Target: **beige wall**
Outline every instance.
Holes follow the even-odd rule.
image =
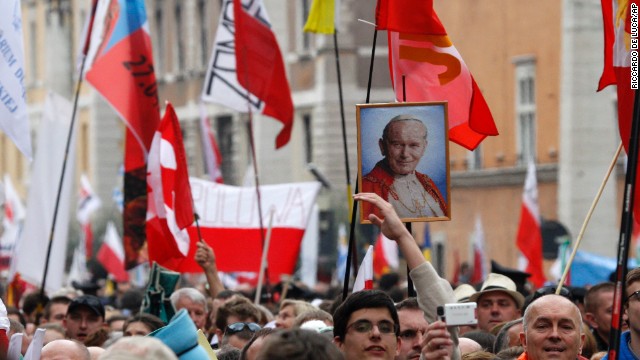
[[[515,109],[514,59],[520,56],[534,55],[536,61],[537,143],[537,163],[558,164],[559,137],[561,26],[561,2],[550,0],[531,2],[496,0],[462,0],[458,1],[436,1],[435,7],[450,37],[472,72],[494,116],[500,135],[486,138],[481,145],[483,156],[483,168],[509,168],[517,165],[517,155]],[[458,249],[462,261],[467,260],[469,239],[474,230],[476,216],[481,216],[489,256],[504,266],[517,267],[517,249],[515,245],[524,181],[524,169],[521,170],[521,182],[507,184],[497,175],[495,186],[465,187],[452,186],[452,221],[433,223],[431,227],[432,234],[446,232],[446,277],[452,275],[454,249]],[[545,219],[557,219],[557,174],[550,179],[539,179],[539,191],[540,213]],[[452,177],[466,169],[467,150],[453,143],[450,148]]]
[[[538,132],[537,137],[537,160],[542,163],[557,163],[559,123],[560,64],[561,44],[561,1],[547,0],[532,2],[497,0],[436,1],[435,7],[452,41],[463,57],[485,97],[497,124],[500,136],[487,138],[482,144],[484,166],[489,168],[515,166],[517,159],[515,117],[514,57],[532,55],[536,58],[536,91]],[[454,144],[451,148],[451,158],[455,163],[453,170],[463,170],[467,150]],[[552,149],[556,151],[555,156],[549,156]]]

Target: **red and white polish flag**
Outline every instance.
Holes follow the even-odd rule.
[[[527,171],[522,201],[521,213],[517,236],[517,245],[527,262],[526,266],[521,266],[521,269],[531,274],[530,281],[537,287],[543,286],[546,279],[544,273],[542,261],[542,237],[540,223],[540,217],[538,201],[538,194],[535,163],[530,162]]]
[[[103,266],[114,278],[118,282],[125,282],[129,280],[129,276],[125,269],[124,262],[124,249],[122,240],[118,234],[114,224],[110,221],[107,226],[103,244],[99,250],[97,256],[98,260]]]
[[[354,293],[363,290],[368,290],[373,289],[373,246],[370,245],[366,253],[360,266],[354,283],[352,292]]]

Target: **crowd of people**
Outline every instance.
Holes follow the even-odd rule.
[[[167,321],[141,310],[141,295],[132,299],[123,296],[106,306],[106,300],[94,295],[71,292],[54,294],[45,298],[38,292],[24,296],[21,309],[7,308],[8,327],[6,334],[9,340],[13,334],[22,334],[21,355],[26,354],[39,329],[45,329],[40,359],[185,359],[306,359],[397,359],[507,359],[530,360],[557,359],[606,359],[613,305],[614,284],[607,283],[595,285],[579,296],[565,287],[557,295],[554,286],[541,288],[527,296],[518,291],[515,282],[506,275],[490,273],[478,289],[468,285],[460,285],[454,289],[448,281],[440,277],[425,257],[389,202],[372,193],[359,193],[353,198],[376,207],[379,215],[371,214],[368,219],[380,228],[383,234],[396,242],[407,263],[417,296],[394,301],[388,292],[379,289],[358,291],[346,297],[312,302],[289,298],[280,301],[277,308],[256,304],[241,292],[226,290],[218,278],[214,252],[204,243],[199,244],[196,259],[206,274],[208,285],[205,291],[192,287],[182,287],[172,292],[169,300],[176,313]],[[640,267],[628,273],[624,301],[627,329],[621,336],[619,359],[638,359],[640,352]],[[437,311],[442,304],[477,303],[477,324],[450,327]],[[0,353],[6,358],[8,341],[0,341]]]

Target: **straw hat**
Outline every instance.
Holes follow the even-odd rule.
[[[480,297],[485,294],[499,291],[504,292],[511,296],[515,301],[519,309],[521,309],[524,303],[524,296],[516,290],[516,283],[508,277],[504,275],[494,273],[490,273],[484,282],[480,291],[470,296],[469,301],[477,302]]]
[[[454,296],[457,302],[460,303],[469,302],[470,297],[474,294],[476,293],[476,291],[474,287],[468,284],[460,284],[454,291]]]

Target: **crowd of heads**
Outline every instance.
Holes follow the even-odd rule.
[[[393,286],[383,290],[365,290],[350,294],[343,302],[340,295],[333,300],[286,299],[277,304],[256,305],[249,298],[249,294],[225,290],[213,297],[195,287],[182,287],[171,293],[170,301],[177,313],[168,323],[149,313],[124,311],[115,307],[102,296],[72,294],[43,297],[39,294],[24,296],[22,310],[7,308],[10,327],[8,334],[23,333],[22,353],[26,353],[34,328],[46,329],[41,359],[208,359],[215,352],[218,359],[392,359],[396,360],[417,359],[436,352],[428,344],[451,344],[463,359],[517,359],[525,352],[528,360],[592,358],[599,359],[608,348],[615,287],[614,283],[604,282],[580,291],[552,286],[542,287],[526,296],[517,290],[514,282],[505,275],[492,273],[475,288],[464,283],[451,292],[459,303],[475,302],[477,306],[477,324],[457,327],[455,343],[445,323],[426,321],[424,309],[435,304],[421,304],[417,298],[392,299]],[[629,272],[626,283],[626,295],[623,300],[625,316],[624,321],[631,333],[640,334],[640,268]],[[437,346],[440,352],[446,346]]]

